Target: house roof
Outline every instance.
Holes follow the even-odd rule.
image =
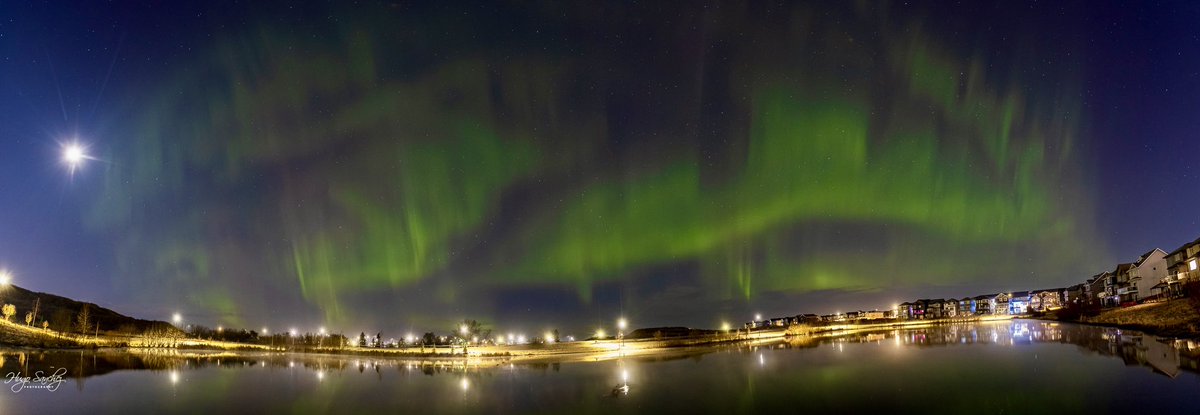
[[[1134,263],[1122,263],[1117,265],[1115,270],[1111,273],[1115,275],[1120,275],[1126,273],[1134,267]]]
[[[1150,259],[1151,255],[1156,252],[1162,252],[1164,258],[1167,254],[1158,248],[1154,248],[1154,249],[1139,256],[1137,260],[1134,262],[1135,266],[1140,267],[1146,260]]]
[[[997,297],[1000,294],[984,294],[986,295],[980,295],[973,298],[975,299],[989,299]]]
[[[1196,244],[1200,244],[1200,237],[1195,240],[1184,244],[1178,248],[1166,254],[1168,256],[1173,255],[1184,250],[1189,247]]]

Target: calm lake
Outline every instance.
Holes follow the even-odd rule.
[[[0,395],[0,413],[186,412],[191,413],[393,413],[399,411],[489,413],[766,413],[772,411],[846,411],[895,409],[905,412],[979,413],[1116,412],[1200,412],[1200,381],[1195,360],[1178,351],[1184,342],[1163,341],[1131,331],[1035,321],[1011,321],[853,334],[754,347],[736,346],[680,351],[668,357],[564,363],[506,364],[464,368],[462,364],[421,364],[389,359],[302,355],[230,354],[184,357],[162,353],[3,350],[2,374],[65,373],[61,383],[31,381],[22,384],[8,376]]]

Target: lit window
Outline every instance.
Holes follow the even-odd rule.
[[[1189,270],[1193,271],[1197,270],[1198,265],[1196,259],[1194,259],[1189,261]]]

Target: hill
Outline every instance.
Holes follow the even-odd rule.
[[[137,319],[97,305],[93,303],[83,302],[52,294],[31,291],[14,285],[0,287],[0,304],[13,304],[17,311],[10,321],[24,325],[26,313],[32,311],[38,302],[38,311],[34,325],[40,328],[43,321],[48,322],[51,329],[60,332],[68,332],[75,331],[75,319],[84,307],[88,307],[93,330],[98,326],[100,332],[140,333],[153,326],[167,325],[167,322]]]

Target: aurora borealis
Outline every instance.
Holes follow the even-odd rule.
[[[754,312],[789,314],[880,307],[916,294],[934,297],[1069,285],[1120,259],[1196,237],[1194,162],[1177,154],[1196,154],[1197,103],[1183,98],[1197,91],[1197,36],[1136,37],[1148,14],[1183,27],[1197,7],[1184,4],[1169,12],[1093,4],[912,6],[900,2],[643,4],[489,2],[438,6],[368,2],[364,5],[278,7],[259,5],[92,6],[79,12],[28,4],[0,29],[5,53],[5,160],[0,187],[6,194],[44,194],[6,200],[0,263],[34,279],[24,286],[97,300],[145,317],[163,318],[176,310],[211,325],[381,327],[384,331],[438,329],[468,316],[499,326],[587,328],[623,313],[643,324],[708,325],[746,319]],[[42,155],[66,134],[80,137],[99,161],[66,179]],[[1173,92],[1135,86],[1157,73],[1172,73]],[[48,34],[47,21],[95,22]],[[29,222],[56,222],[49,228],[27,228]],[[15,235],[37,233],[31,246]],[[1146,101],[1164,107],[1147,116]]]

